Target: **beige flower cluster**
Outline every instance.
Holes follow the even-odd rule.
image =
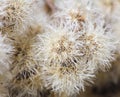
[[[69,97],[74,96],[85,90],[85,86],[90,85],[95,77],[98,71],[104,71],[108,70],[111,66],[110,62],[116,59],[114,56],[119,47],[119,42],[117,26],[118,26],[118,13],[120,13],[115,10],[112,14],[110,11],[102,12],[105,9],[99,4],[102,3],[98,0],[53,0],[55,1],[49,0],[0,0],[0,58],[0,97],[38,97],[42,96],[42,93],[46,91],[54,92],[58,97],[64,95],[64,97]],[[117,24],[112,25],[114,21],[117,21]],[[107,16],[112,16],[108,18]],[[119,8],[116,9],[119,10]],[[108,21],[111,20],[111,22]]]

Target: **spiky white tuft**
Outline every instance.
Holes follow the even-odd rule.
[[[86,64],[86,61],[83,61],[82,58],[83,55],[81,49],[80,49],[83,45],[81,40],[79,40],[79,38],[81,35],[81,33],[77,33],[71,30],[70,32],[67,28],[68,27],[63,27],[61,26],[57,28],[50,26],[49,26],[47,32],[43,34],[38,36],[38,41],[35,45],[34,43],[34,50],[36,54],[36,59],[40,61],[40,66],[42,66],[43,75],[43,79],[45,82],[46,87],[51,88],[52,88],[54,92],[56,92],[60,94],[64,93],[68,95],[73,95],[71,94],[79,93],[80,90],[84,90],[84,86],[88,84],[88,83],[93,81],[90,79],[94,77],[94,69],[90,64]]]
[[[0,3],[1,8],[0,9],[0,22],[1,26],[0,27],[3,33],[7,33],[5,32],[9,33],[13,32],[15,33],[24,32],[27,28],[28,26],[32,25],[34,20],[34,16],[32,15],[33,11],[31,8],[31,4],[33,2],[30,0],[3,0],[3,1],[1,0]]]
[[[90,21],[86,23],[85,24],[83,28],[85,28],[80,32],[83,33],[83,37],[80,38],[84,45],[81,49],[84,55],[83,58],[86,58],[91,65],[95,66],[96,70],[100,69],[104,71],[105,70],[109,68],[110,66],[110,62],[114,60],[114,55],[116,50],[117,50],[116,46],[117,48],[118,41],[114,38],[116,38],[114,33],[110,32],[113,31],[108,27],[104,27],[104,20],[102,21],[101,19],[101,22],[99,21],[95,23],[90,22]]]

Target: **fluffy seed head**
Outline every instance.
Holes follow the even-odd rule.
[[[84,28],[81,32],[83,35],[79,38],[83,43],[84,46],[81,48],[81,52],[82,50],[84,57],[83,55],[83,59],[87,59],[90,64],[95,66],[96,70],[101,69],[101,70],[105,70],[109,68],[110,66],[110,62],[114,60],[114,56],[118,42],[115,38],[115,34],[111,32],[111,31],[108,27],[104,27],[104,21],[101,20],[101,23],[100,21],[95,23],[93,23],[89,21],[89,22],[85,24],[83,28]]]
[[[93,81],[90,79],[94,77],[94,68],[93,68],[88,64],[86,64],[86,61],[82,61],[82,54],[80,51],[80,47],[82,46],[82,42],[79,39],[80,35],[81,35],[80,33],[76,33],[72,31],[69,31],[67,28],[63,27],[64,28],[60,27],[56,28],[51,26],[49,26],[47,31],[43,34],[38,36],[38,42],[34,45],[35,49],[34,50],[36,54],[36,58],[40,61],[40,66],[42,66],[43,74],[43,79],[45,82],[46,87],[51,88],[52,88],[54,92],[59,93],[59,94],[64,93],[68,95],[73,95],[71,94],[79,93],[80,90],[84,90],[84,86],[88,84],[88,83]]]
[[[90,20],[83,23],[83,29],[79,30],[73,29],[76,27],[70,27],[76,25],[72,24],[70,25],[68,29],[68,25],[62,24],[63,22],[58,25],[53,25],[55,24],[49,26],[44,34],[38,36],[38,41],[35,45],[34,50],[36,54],[36,58],[40,61],[40,66],[42,66],[43,74],[43,78],[47,87],[51,87],[55,92],[60,93],[60,94],[64,92],[68,95],[73,95],[71,94],[77,93],[81,90],[84,90],[84,86],[86,85],[86,82],[91,82],[91,77],[94,77],[94,71],[100,70],[99,69],[104,71],[110,67],[110,62],[114,60],[114,54],[116,50],[116,46],[117,42],[116,42],[113,34],[112,34],[110,29],[104,26],[104,20],[99,18],[99,20],[94,21],[90,21]]]
[[[6,33],[16,32],[14,33],[19,32],[24,32],[24,30],[26,30],[28,26],[32,24],[33,23],[33,19],[32,10],[30,7],[31,5],[31,1],[27,0],[2,0],[4,1],[0,1],[0,7],[1,5],[0,12],[0,24],[1,24],[0,28],[3,32],[4,33],[8,32]]]
[[[14,40],[13,44],[15,49],[14,52],[14,54],[12,58],[13,58],[13,63],[11,65],[11,69],[10,69],[12,76],[13,77],[9,83],[10,94],[11,96],[15,95],[18,97],[20,97],[26,94],[37,95],[37,91],[42,89],[42,83],[41,78],[40,67],[38,65],[37,61],[34,60],[32,56],[33,56],[31,50],[31,46],[33,42],[32,35],[31,37],[26,35],[22,36],[21,35],[19,36],[15,36],[17,37],[12,40]],[[17,92],[17,95],[16,94],[15,92],[14,94],[14,90],[18,91]]]
[[[85,1],[81,0],[75,0],[77,1],[72,0],[68,0],[58,1],[56,0],[56,6],[61,10],[59,10],[55,13],[53,14],[51,20],[53,24],[54,21],[54,25],[57,25],[57,27],[60,23],[61,22],[65,23],[63,24],[70,27],[69,28],[72,27],[72,29],[76,30],[80,30],[79,31],[83,29],[83,23],[84,23],[90,20],[95,22],[99,20],[100,18],[104,18],[103,17],[100,13],[100,11],[96,8],[94,8],[94,5],[92,1],[86,0]],[[63,3],[63,7],[62,5]],[[72,6],[69,6],[70,5]]]

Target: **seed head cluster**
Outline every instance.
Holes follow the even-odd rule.
[[[118,34],[118,21],[117,24],[112,24],[119,20],[118,16],[119,16],[118,12],[111,9],[111,11],[105,10],[107,11],[103,12],[102,0],[101,1],[95,0],[91,1],[91,0],[35,0],[0,0],[0,58],[0,84],[0,97],[43,97],[43,92],[45,97],[46,97],[46,91],[50,93],[54,93],[58,96],[55,97],[61,97],[65,94],[65,97],[74,97],[81,92],[85,91],[85,86],[92,84],[94,79],[99,71],[104,71],[108,70],[111,66],[111,62],[115,60],[115,54],[118,50],[119,44],[119,39],[115,36],[120,34]],[[120,2],[116,0],[115,2]],[[99,6],[99,8],[96,7]]]

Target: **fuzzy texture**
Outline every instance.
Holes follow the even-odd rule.
[[[68,0],[70,2],[67,2],[67,0],[64,1],[60,1],[60,2],[56,0],[56,5],[60,10],[54,14],[53,15],[51,19],[52,23],[51,24],[53,25],[60,26],[61,22],[63,23],[63,26],[67,27],[68,25],[68,29],[76,32],[80,32],[82,36],[80,36],[80,40],[82,41],[83,45],[84,46],[80,49],[83,53],[83,59],[87,59],[89,63],[94,65],[97,71],[98,70],[100,69],[104,71],[110,67],[110,62],[114,60],[114,54],[117,49],[116,47],[117,47],[119,40],[118,41],[115,33],[113,33],[113,29],[111,25],[110,27],[110,23],[109,23],[105,20],[106,16],[102,15],[100,9],[95,8],[96,6],[92,1],[86,0],[85,1],[79,0],[73,1],[75,0]],[[62,3],[63,5],[63,6],[61,5]],[[71,6],[68,5],[72,4],[71,5]]]
[[[34,50],[36,54],[36,59],[40,61],[40,66],[42,66],[43,74],[43,79],[47,88],[52,88],[54,92],[61,94],[64,93],[67,95],[72,95],[75,93],[79,93],[80,89],[84,91],[84,86],[88,84],[88,83],[93,81],[90,79],[94,77],[94,68],[93,68],[88,64],[86,64],[86,61],[82,61],[82,57],[83,55],[80,50],[81,47],[83,46],[81,40],[80,42],[79,38],[81,34],[79,33],[71,32],[73,31],[67,32],[70,31],[66,28],[56,28],[49,26],[48,31],[44,34],[38,36],[38,41],[34,46]]]
[[[110,62],[114,60],[114,54],[116,49],[117,41],[116,42],[114,36],[110,31],[112,30],[108,29],[110,28],[104,27],[104,20],[93,22],[89,20],[90,21],[85,21],[87,22],[83,24],[83,29],[79,30],[73,29],[74,27],[68,26],[61,23],[60,22],[59,26],[54,26],[54,24],[49,26],[44,34],[38,36],[38,42],[34,45],[34,49],[36,57],[40,62],[40,66],[42,66],[43,74],[43,78],[47,87],[52,87],[53,91],[61,94],[65,92],[65,94],[70,95],[74,94],[75,93],[79,93],[80,90],[84,90],[84,86],[86,85],[86,79],[87,81],[88,82],[93,80],[89,79],[94,76],[94,71],[98,71],[99,69],[104,71],[110,67]]]
[[[100,8],[98,9],[100,9],[102,14],[104,14],[105,21],[106,25],[111,25],[111,29],[114,31],[112,32],[116,34],[117,37],[118,35],[117,40],[119,40],[120,41],[119,37],[120,35],[120,26],[119,28],[120,22],[120,1],[118,0],[94,0],[94,4],[98,7]],[[119,52],[120,45],[119,43],[118,46],[118,50]],[[105,9],[107,10],[104,10]]]
[[[33,11],[31,8],[31,6],[32,0],[28,1],[30,0],[0,0],[0,7],[1,5],[0,12],[0,28],[2,31],[2,33],[7,33],[9,34],[14,32],[15,33],[23,33],[29,26],[34,24],[34,16],[32,15]]]
[[[13,48],[8,42],[8,38],[5,36],[1,35],[1,32],[0,35],[0,74],[1,74],[9,69],[9,65],[11,62],[10,56],[11,58],[12,55]]]
[[[112,33],[109,27],[104,27],[104,20],[101,20],[101,23],[100,21],[95,23],[90,22],[90,21],[85,24],[83,28],[84,28],[82,32],[83,33],[83,37],[79,38],[83,41],[84,47],[81,49],[84,53],[85,51],[85,56],[83,56],[83,58],[85,57],[88,61],[91,64],[95,66],[96,70],[99,70],[100,69],[104,71],[105,70],[109,68],[110,66],[110,62],[114,60],[114,56],[116,49],[116,47],[119,41],[116,40],[115,34]]]
[[[116,47],[117,47],[119,40],[118,41],[115,33],[113,33],[112,25],[111,27],[107,22],[106,24],[105,16],[99,13],[102,11],[94,8],[95,5],[90,2],[87,0],[85,2],[81,1],[80,4],[77,4],[77,1],[69,0],[70,3],[68,5],[70,4],[72,4],[70,7],[68,6],[67,7],[67,2],[63,1],[62,4],[66,3],[65,4],[65,10],[63,6],[63,8],[62,11],[58,11],[57,13],[53,14],[52,18],[51,19],[52,23],[50,24],[57,26],[62,26],[59,24],[63,23],[62,27],[63,26],[64,26],[71,31],[71,30],[76,32],[80,32],[83,36],[81,37],[80,35],[80,38],[83,44],[83,46],[81,49],[81,50],[83,53],[83,59],[87,59],[89,63],[94,65],[97,71],[98,70],[100,69],[104,71],[109,68],[110,68],[110,62],[114,60],[114,54],[117,49]],[[84,6],[84,7],[81,6],[85,5]],[[93,7],[91,6],[92,4],[93,6]],[[60,4],[59,2],[58,4]],[[71,3],[72,2],[74,3]]]
[[[33,53],[31,51],[31,45],[33,42],[33,35],[29,36],[29,34],[23,36],[19,35],[14,38],[13,39],[13,45],[15,49],[14,54],[12,57],[13,61],[12,65],[11,63],[11,68],[10,70],[12,75],[12,79],[10,80],[8,85],[9,89],[9,93],[10,97],[24,97],[26,95],[30,95],[35,96],[37,95],[37,91],[42,89],[42,84],[41,77],[40,66],[38,66],[38,62],[34,60],[32,56],[33,56]]]
[[[79,31],[83,29],[83,24],[87,22],[88,21],[92,21],[96,23],[97,22],[102,18],[104,18],[102,14],[99,14],[102,12],[98,11],[100,10],[94,7],[95,6],[93,2],[88,0],[83,1],[81,0],[75,0],[77,1],[71,0],[61,0],[63,1],[56,0],[56,5],[59,10],[54,13],[51,18],[52,24],[54,21],[54,25],[58,25],[57,26],[61,23],[59,22],[63,22],[65,24],[63,25],[69,26],[69,30],[70,28],[71,30],[70,26],[71,27],[73,27],[71,28],[77,31],[79,30]],[[69,6],[70,5],[72,6]]]
[[[52,92],[54,96],[58,97],[75,97],[80,92],[85,90],[85,86],[90,85],[95,76],[96,72],[100,70],[105,71],[111,67],[111,63],[115,58],[114,54],[117,48],[118,42],[119,39],[115,37],[115,33],[119,33],[119,9],[120,9],[119,5],[118,0],[113,1],[109,0],[102,5],[98,5],[103,3],[103,0],[97,0],[95,2],[88,0],[0,0],[0,30],[2,34],[0,34],[0,57],[1,55],[0,64],[0,96],[5,97],[39,97],[46,96],[48,92]],[[96,5],[100,7],[100,11],[96,6]],[[107,11],[103,10],[108,7]],[[116,72],[120,70],[117,68]],[[5,34],[8,38],[4,37]],[[99,1],[99,4],[95,3]],[[46,93],[46,88],[48,90]],[[45,94],[46,95],[40,95]]]

